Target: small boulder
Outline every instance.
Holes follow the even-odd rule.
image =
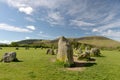
[[[91,52],[91,55],[96,56],[100,56],[101,52],[100,54],[100,49],[98,48],[92,48],[90,52]]]
[[[55,54],[53,49],[47,49],[46,55],[47,54],[55,55],[53,54]]]
[[[90,58],[90,52],[89,51],[85,51],[85,52],[81,54],[78,58],[79,60],[84,59],[85,59],[89,60]]]
[[[8,62],[17,61],[19,60],[16,58],[16,52],[8,52],[10,53],[5,53],[3,56],[2,60],[0,61],[4,62]]]

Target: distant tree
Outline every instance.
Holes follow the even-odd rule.
[[[13,47],[18,47],[19,46],[16,42],[12,42],[10,45]]]

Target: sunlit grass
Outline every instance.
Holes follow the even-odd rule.
[[[91,66],[87,67],[85,67],[85,70],[81,71],[71,71],[63,68],[63,67],[56,64],[51,60],[55,60],[56,59],[56,55],[47,55],[45,54],[46,50],[44,49],[38,49],[30,48],[30,50],[25,50],[24,48],[20,48],[20,50],[15,50],[15,48],[3,48],[3,50],[0,50],[0,58],[2,58],[3,53],[8,52],[14,51],[17,52],[17,58],[22,62],[17,62],[5,63],[1,62],[0,65],[0,80],[119,80],[120,78],[120,66],[119,62],[120,58],[120,52],[116,51],[102,51],[102,53],[103,57],[97,57],[96,60],[96,65]]]

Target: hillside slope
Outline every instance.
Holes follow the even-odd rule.
[[[73,41],[86,44],[96,46],[96,47],[100,47],[101,49],[101,47],[106,48],[115,48],[120,46],[120,42],[110,39],[106,37],[100,36],[88,36],[88,37],[74,38],[67,38],[70,40],[68,41],[75,42]],[[52,44],[57,45],[59,39],[58,38],[53,40],[47,40],[35,39],[23,40],[15,43],[20,44],[29,44],[27,45],[32,44],[37,45],[41,44],[52,45]]]
[[[78,38],[75,40],[81,43],[84,43],[97,46],[98,47],[104,47],[111,48],[115,48],[119,46],[120,46],[120,42],[114,40],[101,36],[88,36],[90,37],[86,37]]]

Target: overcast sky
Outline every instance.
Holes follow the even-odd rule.
[[[9,42],[14,41],[26,39],[54,39],[60,36],[73,37],[91,36],[96,35],[101,36],[105,36],[112,39],[120,41],[120,0],[0,0],[0,42],[9,43]]]

